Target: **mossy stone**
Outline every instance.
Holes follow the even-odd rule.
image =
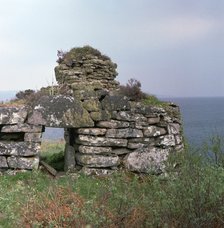
[[[83,102],[83,106],[87,111],[92,112],[96,112],[100,111],[101,106],[99,100],[95,99],[96,100],[86,100]]]

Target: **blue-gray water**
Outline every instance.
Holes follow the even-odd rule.
[[[173,102],[179,105],[181,110],[184,127],[184,132],[186,140],[192,145],[201,145],[203,142],[208,140],[211,136],[215,134],[224,137],[224,97],[216,97],[212,98],[167,98],[163,100],[168,100]]]
[[[201,145],[205,141],[209,139],[212,135],[217,134],[224,138],[224,97],[220,98],[165,98],[162,100],[171,101],[179,105],[181,110],[184,127],[183,126],[185,137],[191,145]],[[63,138],[63,129],[46,128],[46,132],[44,134],[44,139],[59,139]]]

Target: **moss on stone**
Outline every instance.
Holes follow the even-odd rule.
[[[92,120],[97,121],[103,121],[110,120],[111,118],[111,114],[106,110],[101,110],[97,112],[91,112],[90,115],[92,119]]]
[[[73,127],[75,128],[88,127],[92,127],[94,126],[94,122],[93,121],[90,117],[89,113],[85,110],[82,111],[82,113],[78,112],[73,111],[75,110],[68,109],[64,114],[62,118],[63,122],[68,123]]]
[[[101,109],[99,100],[94,99],[96,100],[91,99],[93,100],[86,100],[83,102],[83,106],[87,111],[94,112],[100,111],[100,109]]]

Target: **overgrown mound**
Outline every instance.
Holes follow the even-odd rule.
[[[74,60],[79,61],[83,60],[83,58],[88,58],[88,56],[94,56],[99,58],[97,59],[100,59],[104,61],[107,60],[111,60],[108,56],[101,54],[102,53],[98,50],[88,45],[85,45],[87,46],[81,47],[72,48],[69,52],[63,51],[62,50],[58,51],[58,58],[57,62],[60,63],[64,62],[67,63],[74,61]]]

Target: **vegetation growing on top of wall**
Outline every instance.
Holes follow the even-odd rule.
[[[141,82],[133,78],[130,78],[126,84],[127,85],[120,85],[119,92],[120,94],[128,97],[132,101],[141,102],[145,105],[160,105],[165,106],[168,104],[165,102],[161,101],[155,96],[154,95],[150,95],[142,91],[141,86]]]
[[[89,55],[92,55],[97,57],[102,60],[110,60],[110,58],[108,56],[104,55],[102,55],[100,51],[88,45],[87,45],[83,47],[79,47],[73,48],[69,51],[68,52],[60,50],[57,54],[58,57],[57,62],[60,63],[64,62],[68,63],[75,60],[77,61],[81,60]]]

